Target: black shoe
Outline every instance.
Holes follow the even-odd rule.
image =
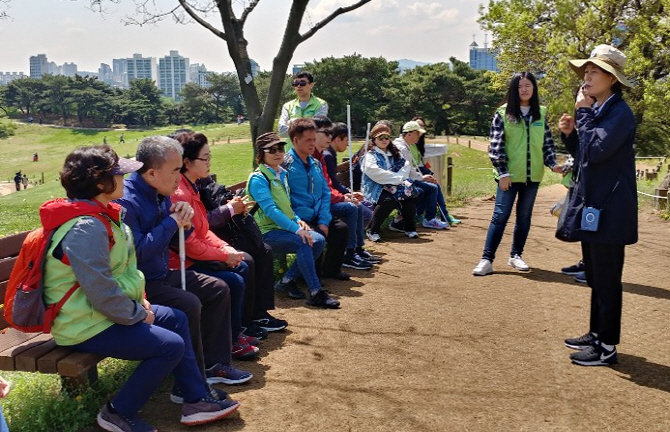
[[[579,273],[585,271],[585,266],[582,260],[575,264],[571,266],[562,268],[561,271],[563,274],[571,276],[575,276]]]
[[[395,221],[395,219],[389,223],[388,228],[391,231],[396,232],[400,232],[404,233],[405,232],[405,228],[404,223],[402,220],[398,221]]]
[[[281,280],[275,284],[274,289],[277,292],[282,293],[293,299],[303,299],[307,297],[297,286],[296,282],[292,280],[288,282],[284,283]]]
[[[355,269],[362,270],[369,270],[373,267],[371,263],[362,259],[358,254],[354,254],[350,257],[345,259],[342,266]]]
[[[366,250],[363,248],[357,248],[356,252],[360,258],[373,264],[377,264],[381,262],[381,258],[370,253]]]
[[[576,282],[586,284],[587,282],[586,275],[584,271],[575,274],[574,279]]]
[[[597,337],[591,331],[581,336],[574,338],[569,338],[564,340],[566,347],[578,350],[583,350],[588,348],[594,345],[597,341]]]
[[[615,345],[611,351],[606,349],[597,341],[595,344],[581,351],[571,354],[570,357],[573,363],[584,366],[609,366],[617,363],[617,351]]]
[[[325,274],[324,273],[323,278],[327,278],[341,280],[349,280],[351,279],[351,275],[347,273],[343,272],[338,272],[340,273],[332,274]]]
[[[255,321],[244,324],[244,327],[242,327],[242,332],[245,336],[254,337],[260,340],[267,338],[268,330],[258,325]]]
[[[288,322],[284,320],[278,319],[265,312],[264,316],[258,319],[253,320],[255,324],[259,327],[263,329],[267,332],[272,332],[279,331],[284,329],[288,326]]]
[[[340,306],[340,301],[336,300],[331,297],[322,289],[315,294],[310,296],[310,297],[307,301],[308,305],[317,307],[334,309],[338,309]]]

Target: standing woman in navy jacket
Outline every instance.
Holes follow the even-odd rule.
[[[575,104],[576,118],[564,114],[559,121],[562,141],[575,160],[575,172],[567,206],[562,235],[565,239],[581,241],[587,281],[592,290],[589,332],[579,337],[564,340],[567,347],[580,350],[570,356],[573,363],[586,366],[610,365],[617,362],[616,346],[619,342],[622,310],[622,277],[625,245],[636,243],[638,238],[637,198],[635,172],[634,139],[636,124],[633,113],[622,97],[622,88],[632,86],[623,74],[626,58],[619,50],[608,45],[599,45],[592,52],[590,58],[570,61],[570,65],[577,74],[584,77],[585,84],[579,90]],[[582,214],[588,207],[600,210],[597,231],[586,230],[582,223]]]

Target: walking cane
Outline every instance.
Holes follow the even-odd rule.
[[[181,286],[183,290],[186,290],[185,265],[185,240],[184,227],[180,225],[179,230],[179,257],[180,261],[181,281]]]

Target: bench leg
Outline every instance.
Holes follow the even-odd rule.
[[[94,383],[98,378],[98,372],[97,367],[92,367],[78,376],[79,377],[61,377],[62,389],[68,392],[76,392],[80,388],[85,385]]]

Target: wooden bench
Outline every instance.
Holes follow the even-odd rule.
[[[63,386],[70,388],[79,386],[87,382],[91,382],[97,379],[97,365],[104,357],[93,354],[78,352],[68,348],[57,346],[50,334],[38,333],[24,333],[10,328],[4,318],[4,304],[0,309],[0,364],[0,370],[11,371],[37,372],[61,375]],[[0,294],[3,303],[9,277],[21,247],[22,243],[28,232],[24,232],[17,234],[0,238]]]

